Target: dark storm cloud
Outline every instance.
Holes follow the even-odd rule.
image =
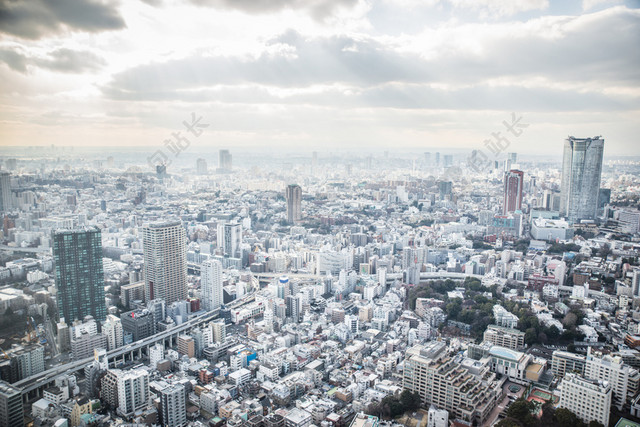
[[[66,29],[93,32],[125,28],[125,23],[117,9],[117,4],[113,2],[103,3],[96,0],[0,0],[0,32],[28,39],[38,39],[49,35],[58,33]]]
[[[4,62],[9,68],[22,73],[28,73],[29,68],[36,67],[64,73],[79,73],[96,70],[105,65],[105,61],[100,57],[89,51],[80,51],[63,48],[51,51],[45,57],[29,57],[19,52],[8,50],[0,50],[0,61]]]
[[[322,20],[334,13],[336,9],[343,7],[349,8],[355,6],[359,0],[189,0],[194,4],[201,6],[208,6],[217,8],[239,10],[246,13],[255,14],[270,13],[285,9],[299,10],[308,11],[316,20]]]

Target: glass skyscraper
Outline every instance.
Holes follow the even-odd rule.
[[[581,220],[595,220],[597,213],[599,192],[603,157],[604,139],[598,136],[593,138],[577,138],[570,136],[565,140],[564,148],[561,190],[560,213],[571,223],[577,222]]]
[[[59,316],[64,318],[66,322],[70,323],[77,319],[82,321],[86,315],[91,315],[99,324],[106,319],[106,309],[104,289],[101,232],[97,227],[86,227],[81,229],[67,230],[58,230],[53,232],[53,252],[55,267],[55,279],[57,290],[57,299]]]

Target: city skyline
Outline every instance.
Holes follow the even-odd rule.
[[[567,135],[607,135],[609,155],[637,154],[640,59],[636,47],[640,14],[634,1],[484,1],[464,9],[464,2],[450,0],[433,2],[343,1],[320,0],[307,4],[288,0],[269,5],[214,1],[184,1],[141,2],[107,5],[90,1],[79,3],[77,15],[66,16],[58,6],[36,1],[28,8],[19,2],[2,5],[4,24],[0,37],[0,74],[3,123],[0,134],[3,146],[143,146],[152,151],[178,132],[188,134],[183,124],[194,115],[208,126],[190,145],[238,148],[267,145],[278,149],[368,147],[428,148],[438,146],[466,149],[480,148],[489,134],[503,130],[501,122],[517,112],[530,125],[525,135],[513,142],[509,150],[524,153],[554,150]],[[39,16],[48,16],[47,24],[38,24]]]

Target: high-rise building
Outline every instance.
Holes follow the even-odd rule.
[[[137,369],[126,371],[120,371],[117,380],[118,404],[118,413],[124,416],[131,416],[135,411],[143,409],[147,407],[149,403],[149,372],[143,369]]]
[[[524,173],[519,170],[511,170],[506,172],[504,178],[504,191],[503,212],[503,216],[508,213],[522,210],[523,189]]]
[[[584,374],[585,378],[602,381],[606,381],[611,384],[612,394],[611,403],[619,409],[617,410],[622,410],[624,405],[636,395],[640,386],[640,373],[635,369],[625,364],[620,356],[604,355],[592,352],[591,347],[588,347]]]
[[[10,210],[12,207],[12,198],[10,178],[11,177],[10,173],[6,172],[0,172],[0,212],[4,212]]]
[[[603,425],[608,426],[609,422],[610,410],[612,398],[612,385],[606,381],[590,380],[583,378],[575,373],[567,373],[562,381],[561,393],[559,407],[566,408],[575,414],[586,423],[594,420],[599,422]]]
[[[174,384],[160,391],[160,416],[162,425],[168,427],[179,427],[187,425],[185,391],[184,386],[179,384]]]
[[[221,172],[230,172],[232,169],[232,156],[229,151],[229,150],[224,149],[219,151],[219,166],[218,171]]]
[[[121,320],[119,317],[111,314],[107,316],[107,320],[103,324],[102,330],[107,338],[107,350],[113,350],[123,346],[123,328]]]
[[[164,300],[167,304],[186,299],[187,295],[186,266],[186,232],[179,221],[149,223],[143,227],[144,271],[145,283],[145,297],[147,301],[158,298]]]
[[[200,175],[207,175],[208,173],[208,169],[206,160],[202,158],[198,158],[196,162],[197,170],[197,174]]]
[[[301,210],[302,190],[300,186],[295,184],[287,185],[286,191],[287,211],[287,220],[290,224],[300,222],[302,215]]]
[[[53,254],[55,266],[55,280],[57,291],[57,301],[59,316],[69,323],[75,320],[81,320],[89,315],[99,322],[106,320],[106,308],[104,288],[101,231],[96,227],[87,227],[82,229],[53,231]]]
[[[20,390],[3,381],[0,381],[0,426],[20,427],[24,426],[24,416],[22,398],[22,394]]]
[[[439,181],[438,184],[439,196],[440,200],[444,200],[452,195],[452,182],[450,181]]]
[[[213,258],[202,263],[201,268],[201,297],[203,308],[206,312],[220,308],[223,302],[223,289],[222,266],[221,262]]]
[[[213,320],[210,324],[212,332],[213,340],[216,343],[224,343],[226,339],[226,325],[224,320],[221,319],[214,321]]]
[[[575,138],[569,135],[564,144],[561,192],[560,213],[566,217],[569,222],[573,223],[584,219],[591,220],[596,218],[601,177],[604,143],[604,139],[598,136],[593,138]]]
[[[220,223],[217,227],[217,241],[218,247],[224,256],[233,257],[238,257],[239,251],[242,241],[242,225],[235,222],[230,223]]]

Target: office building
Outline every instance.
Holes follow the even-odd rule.
[[[9,211],[12,207],[11,179],[10,173],[6,172],[0,172],[0,212],[4,212]]]
[[[559,350],[555,350],[552,355],[551,369],[554,374],[560,378],[564,377],[566,373],[578,373],[579,375],[583,375],[585,370],[586,360],[586,356]]]
[[[186,299],[187,295],[186,266],[186,233],[180,221],[150,223],[142,228],[143,235],[145,294],[146,301],[157,299],[163,299],[166,304]]]
[[[522,210],[523,189],[524,173],[519,170],[510,170],[504,174],[504,190],[503,209],[502,211],[503,215],[513,212]]]
[[[57,291],[57,303],[59,316],[69,323],[75,320],[82,320],[87,316],[91,316],[100,323],[106,319],[106,308],[104,288],[101,231],[96,227],[87,227],[82,229],[53,231],[53,253],[55,268],[55,280]]]
[[[20,427],[24,426],[24,416],[22,399],[22,395],[20,390],[3,381],[0,381],[0,426]]]
[[[302,217],[301,206],[302,194],[302,190],[300,186],[295,184],[287,185],[286,191],[287,211],[287,220],[289,224],[299,223]]]
[[[561,192],[560,213],[571,223],[577,222],[581,220],[594,220],[597,214],[599,190],[600,188],[604,141],[601,137],[587,138],[576,138],[569,136],[565,141],[564,147]]]
[[[146,309],[136,310],[124,313],[120,317],[124,334],[131,334],[132,342],[138,341],[153,335],[156,334],[154,317],[152,312]]]
[[[71,340],[71,351],[75,360],[78,360],[88,358],[94,355],[95,349],[107,349],[108,346],[107,341],[107,337],[102,333],[92,333],[85,330],[82,330],[76,337]]]
[[[584,378],[608,382],[611,385],[612,393],[611,403],[620,410],[637,395],[640,385],[640,373],[635,369],[625,364],[620,356],[603,355],[598,353],[592,352],[591,347],[588,347],[586,360]]]
[[[201,268],[201,298],[202,306],[205,311],[209,311],[220,308],[223,302],[223,288],[222,265],[220,261],[214,259],[210,259],[202,263]]]
[[[230,172],[232,169],[232,156],[229,151],[230,150],[223,149],[225,150],[219,150],[219,165],[218,172],[223,172],[221,173]]]
[[[603,381],[585,379],[578,375],[573,373],[567,373],[564,378],[561,384],[561,393],[559,407],[566,408],[575,414],[586,423],[594,420],[599,422],[605,426],[609,426],[609,418],[612,399],[612,387],[610,383]]]
[[[196,162],[197,170],[197,174],[200,175],[207,175],[208,173],[208,169],[206,160],[202,158],[198,158]]]
[[[448,353],[445,342],[433,341],[426,345],[413,347],[406,352],[403,375],[403,387],[411,391],[420,393],[423,405],[434,405],[449,412],[453,417],[483,424],[487,419],[496,404],[496,397],[499,393],[499,383],[496,379],[495,374],[491,373],[485,359],[485,363],[468,359],[457,353]]]
[[[149,372],[143,369],[136,369],[127,371],[119,371],[117,382],[118,404],[118,413],[126,417],[133,415],[135,411],[143,409],[147,407],[149,403]]]
[[[179,427],[187,425],[186,410],[185,390],[183,385],[175,384],[160,391],[160,420],[162,425],[166,427]]]
[[[240,246],[242,242],[242,225],[235,222],[231,222],[229,223],[222,223],[217,225],[217,241],[218,247],[222,255],[226,257],[237,257],[239,254]]]

